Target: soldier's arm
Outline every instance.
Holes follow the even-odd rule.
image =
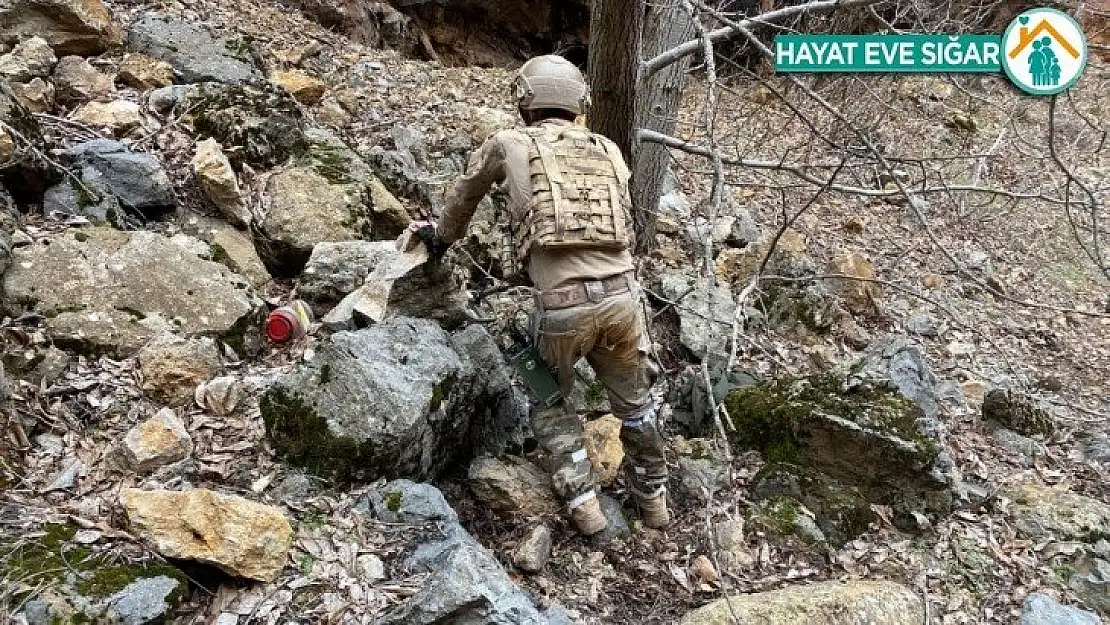
[[[505,177],[504,168],[504,147],[498,136],[494,134],[480,148],[471,155],[465,174],[457,180],[447,197],[444,209],[439,223],[438,234],[444,243],[450,244],[464,237],[469,223],[478,204],[493,184],[503,181]]]

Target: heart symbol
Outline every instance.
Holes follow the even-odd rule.
[[[1030,22],[1030,17],[1025,15],[1023,15],[1018,17],[1019,21],[1022,25],[1026,25]]]

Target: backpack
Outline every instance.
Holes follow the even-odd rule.
[[[549,125],[522,129],[531,141],[529,148],[529,168],[532,190],[531,202],[520,210],[512,225],[512,237],[517,243],[518,260],[523,263],[534,246],[545,250],[596,249],[623,250],[633,246],[630,205],[627,200],[627,177],[619,174],[617,164],[622,158],[616,146],[603,137],[578,126],[557,126]]]

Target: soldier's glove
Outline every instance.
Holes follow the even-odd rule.
[[[430,261],[437,262],[442,259],[447,250],[450,246],[438,235],[435,225],[429,223],[421,226],[417,231],[418,236],[428,249]]]

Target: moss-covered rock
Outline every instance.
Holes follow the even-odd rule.
[[[187,96],[186,110],[193,110],[192,121],[197,131],[202,135],[214,138],[226,149],[238,146],[240,150],[228,154],[234,165],[238,159],[259,167],[273,167],[283,163],[292,157],[303,155],[310,146],[305,135],[305,121],[297,102],[287,91],[271,83],[261,82],[234,85],[206,84]]]
[[[909,588],[892,582],[858,581],[839,582],[831,581],[812,584],[799,584],[777,590],[720,599],[688,614],[680,621],[680,625],[729,625],[733,623],[804,623],[808,625],[837,625],[873,623],[888,625],[916,625],[925,621],[926,609],[918,594]]]
[[[261,408],[267,431],[281,456],[314,472],[341,481],[374,479],[381,476],[423,479],[435,476],[454,461],[460,460],[485,441],[475,441],[477,433],[489,433],[498,400],[478,364],[468,357],[463,357],[441,327],[429,320],[399,317],[357,332],[340,332],[316,347],[314,357],[283,377],[262,396]]]
[[[49,524],[19,541],[0,541],[0,553],[6,554],[4,575],[14,585],[15,595],[19,600],[26,599],[25,610],[47,615],[57,622],[111,622],[126,612],[146,614],[147,619],[140,622],[152,622],[169,615],[186,597],[189,591],[188,577],[174,566],[161,562],[148,561],[131,563],[121,563],[74,541],[77,529],[74,525]],[[162,595],[138,588],[155,580]]]
[[[769,502],[781,508],[783,499],[803,505],[815,515],[814,521],[829,544],[840,546],[866,531],[873,517],[869,501],[856,488],[842,485],[817,471],[800,466],[780,463],[773,463],[764,467],[753,479],[752,493],[757,500]],[[798,529],[792,525],[786,528],[788,534],[798,534]]]
[[[891,381],[870,377],[860,381],[865,368],[855,367],[852,371],[770,381],[731,392],[725,403],[736,429],[732,442],[739,448],[760,450],[772,464],[795,465],[820,474],[831,484],[857,492],[869,502],[894,506],[900,510],[943,514],[950,510],[959,479],[954,475],[939,422]],[[816,505],[816,499],[828,499],[828,487],[806,489],[815,508],[831,513],[822,518],[833,527],[847,521],[844,531],[833,532],[847,536],[859,529],[862,520],[851,511],[857,506]],[[821,482],[802,474],[795,479],[816,488]]]

